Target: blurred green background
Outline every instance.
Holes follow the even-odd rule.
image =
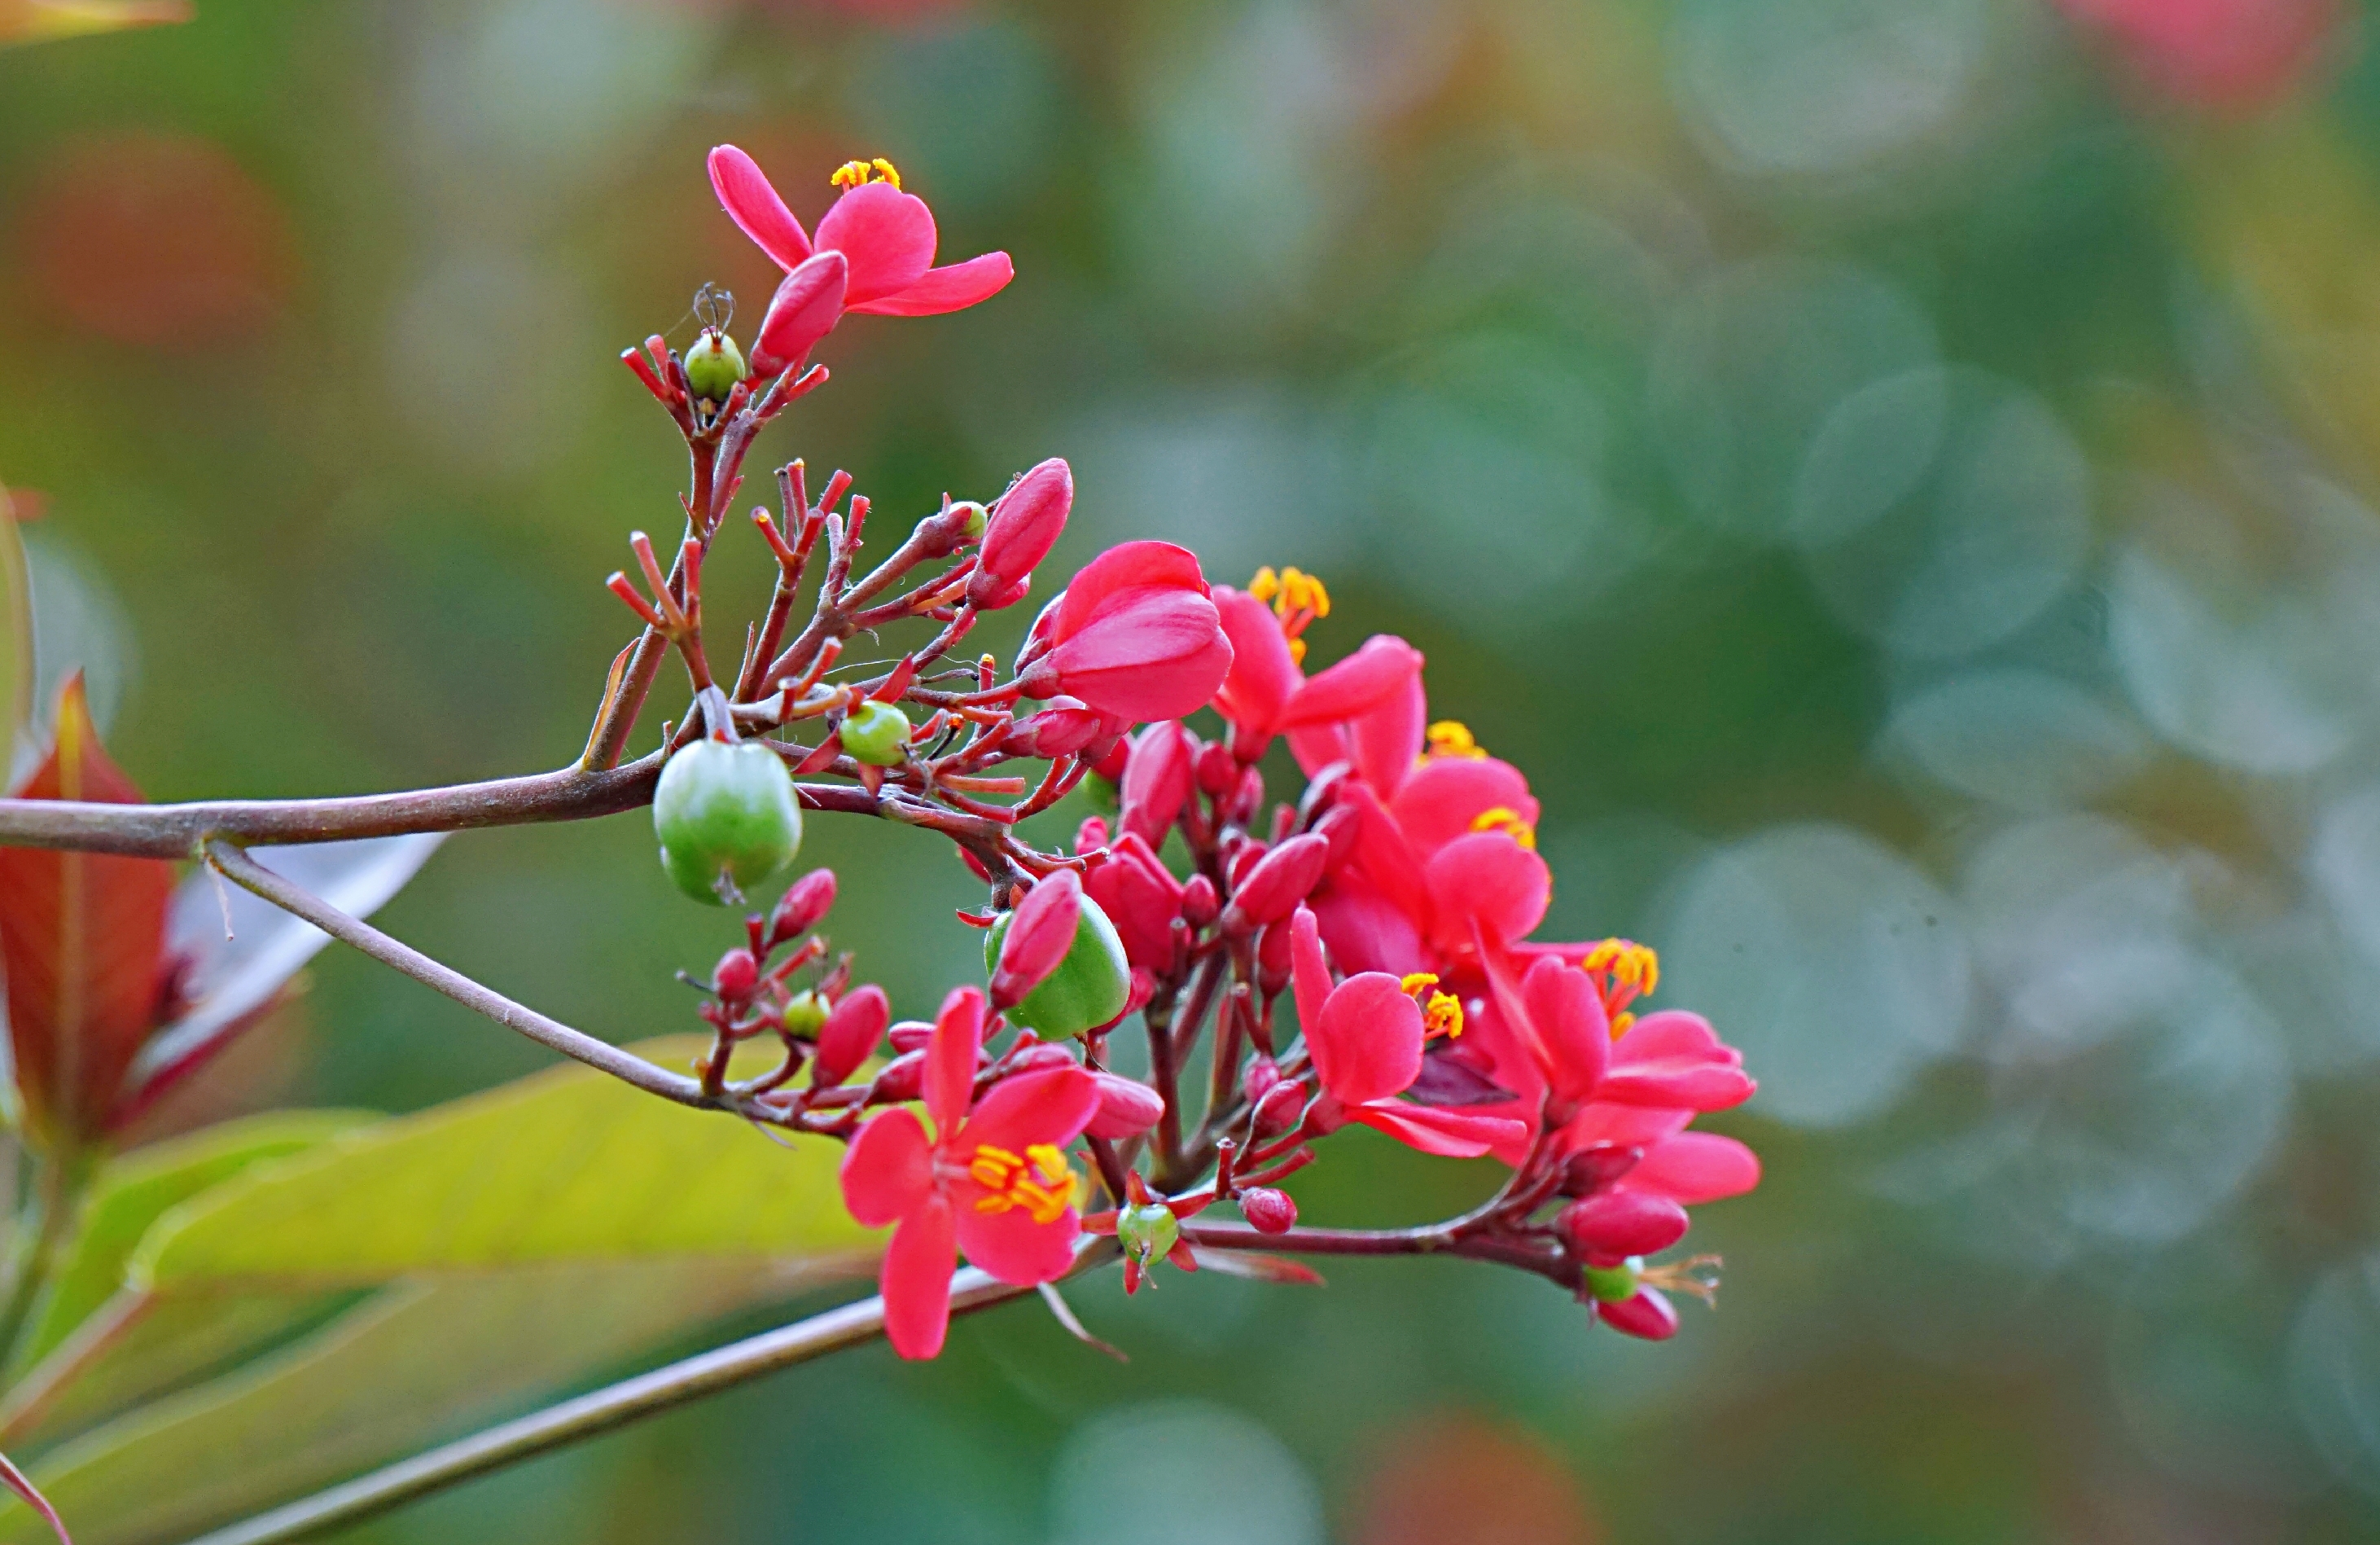
[[[941,219],[944,261],[1005,248],[1020,278],[991,304],[943,320],[850,319],[821,350],[836,378],[764,439],[753,465],[845,466],[896,522],[1063,454],[1081,490],[1060,567],[1128,535],[1188,543],[1220,580],[1293,562],[1331,584],[1318,661],[1393,629],[1425,649],[1433,702],[1534,778],[1557,879],[1551,936],[1636,935],[1664,952],[1663,1003],[1709,1012],[1765,1086],[1724,1127],[1767,1156],[1764,1188],[1701,1214],[1694,1243],[1729,1258],[1723,1306],[1658,1347],[1595,1330],[1543,1283],[1456,1263],[1343,1264],[1321,1293],[1174,1274],[1129,1306],[1108,1277],[1074,1292],[1129,1368],[1078,1348],[1029,1302],[963,1322],[937,1365],[851,1354],[456,1492],[344,1538],[379,1541],[919,1539],[1030,1542],[2346,1541],[2380,1532],[2380,76],[2344,0],[1098,0],[823,6],[480,0],[294,6],[203,0],[191,25],[0,54],[0,476],[44,496],[31,545],[46,668],[86,664],[116,754],[154,797],[340,793],[550,768],[576,755],[625,614],[600,589],[633,526],[674,532],[683,450],[613,353],[655,330],[689,341],[688,296],[706,278],[745,296],[747,338],[773,273],[714,207],[701,155],[734,140],[814,219],[841,160],[888,155]],[[680,985],[731,940],[664,886],[643,819],[458,837],[382,918],[396,933],[553,1014],[620,1040],[694,1027]],[[338,951],[215,1099],[415,1108],[541,1065],[533,1047]],[[807,856],[844,872],[834,934],[912,1015],[977,967],[951,909],[980,896],[945,846],[920,834],[820,819]],[[1477,1177],[1352,1134],[1299,1186],[1309,1218],[1363,1223],[1438,1216]],[[765,594],[765,555],[732,537],[712,567],[715,618]]]

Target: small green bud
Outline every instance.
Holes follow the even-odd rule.
[[[831,1008],[824,997],[815,991],[807,991],[791,997],[781,1017],[785,1034],[800,1039],[814,1039],[829,1018]]]
[[[1172,1248],[1179,1237],[1179,1223],[1171,1210],[1162,1203],[1152,1202],[1137,1206],[1126,1206],[1117,1213],[1117,1237],[1129,1256],[1145,1267],[1151,1267]]]
[[[904,760],[911,725],[905,713],[891,704],[871,700],[864,702],[847,716],[840,732],[844,749],[856,760],[867,764],[888,767],[899,765]]]
[[[782,759],[764,746],[749,742],[733,746],[705,739],[681,748],[666,762],[655,791],[653,816],[664,870],[685,894],[711,905],[742,905],[744,889],[760,884],[791,864],[801,842],[802,822],[795,784]]]
[[[688,384],[696,396],[713,401],[724,401],[748,372],[746,360],[732,337],[714,328],[707,328],[683,359]]]
[[[1609,1268],[1586,1267],[1585,1271],[1586,1291],[1597,1300],[1608,1303],[1628,1302],[1638,1292],[1642,1258],[1631,1258],[1620,1266]]]
[[[988,526],[988,515],[984,505],[974,501],[962,501],[953,506],[953,514],[962,514],[965,539],[972,541],[981,540]]]
[[[1118,933],[1102,909],[1086,894],[1080,900],[1075,938],[1056,969],[1006,1012],[1009,1020],[1051,1040],[1074,1036],[1113,1019],[1123,1012],[1131,991],[1130,967]],[[1001,949],[1014,912],[1002,914],[986,936],[986,970],[997,971]]]

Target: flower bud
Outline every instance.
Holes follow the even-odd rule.
[[[807,1040],[818,1034],[829,1020],[831,1010],[827,1001],[816,991],[806,991],[790,998],[781,1015],[780,1023],[783,1033],[792,1038]]]
[[[759,963],[750,950],[739,947],[727,951],[715,966],[711,979],[711,990],[722,1001],[733,1004],[747,1002],[759,984]]]
[[[1245,768],[1237,794],[1226,806],[1225,818],[1232,822],[1244,825],[1252,823],[1263,802],[1265,785],[1260,772],[1254,766]]]
[[[802,876],[785,892],[771,914],[765,941],[772,948],[808,931],[832,909],[837,895],[837,878],[831,869],[820,868]]]
[[[1075,493],[1071,471],[1063,458],[1052,458],[1037,465],[998,499],[990,512],[977,568],[968,584],[967,600],[980,607],[1026,578],[1050,550],[1064,529]]]
[[[1294,1200],[1280,1189],[1260,1186],[1245,1189],[1239,1194],[1238,1202],[1242,1213],[1253,1227],[1264,1234],[1278,1235],[1285,1232],[1296,1223],[1298,1213]]]
[[[979,599],[971,594],[967,600],[979,611],[998,611],[1014,605],[1026,598],[1031,589],[1031,578],[1029,575],[987,591]]]
[[[1163,1103],[1157,1092],[1139,1081],[1103,1072],[1093,1074],[1099,1089],[1099,1106],[1085,1131],[1091,1137],[1109,1139],[1123,1139],[1138,1136],[1153,1127],[1162,1114]]]
[[[813,1083],[821,1088],[838,1084],[872,1054],[882,1039],[889,1017],[889,1001],[882,988],[869,983],[845,995],[833,1008],[819,1033],[813,1069]]]
[[[1283,919],[1269,925],[1259,937],[1257,945],[1258,990],[1268,997],[1277,996],[1290,986],[1293,969],[1293,924],[1291,919]]]
[[[1324,837],[1330,844],[1330,858],[1326,868],[1326,874],[1335,874],[1352,859],[1356,841],[1362,827],[1363,812],[1354,805],[1339,805],[1327,811],[1314,826],[1314,831]]]
[[[1281,1082],[1282,1076],[1277,1064],[1271,1057],[1260,1054],[1250,1059],[1242,1076],[1241,1088],[1243,1098],[1253,1105],[1260,1103],[1265,1096]]]
[[[1273,1087],[1257,1104],[1254,1115],[1254,1133],[1259,1137],[1269,1137],[1281,1135],[1298,1125],[1305,1104],[1305,1091],[1301,1082],[1292,1079],[1283,1079]]]
[[[1587,1197],[1621,1179],[1642,1159],[1644,1150],[1640,1147],[1610,1143],[1596,1143],[1572,1155],[1565,1162],[1560,1188],[1561,1194],[1572,1197]]]
[[[1195,773],[1197,785],[1208,797],[1220,799],[1236,786],[1242,770],[1227,748],[1220,743],[1210,743],[1201,748],[1196,760]]]
[[[1075,910],[1071,943],[1063,932],[1055,933],[1060,956],[1038,977],[1032,975],[1051,945],[1050,938],[1027,938],[1014,966],[1006,959],[1005,942],[1013,931],[1026,928],[1026,909],[1043,890],[1060,880],[1055,875],[1037,885],[1016,910],[1002,916],[986,937],[986,964],[993,973],[993,1000],[1013,1022],[1051,1040],[1070,1037],[1111,1022],[1125,1011],[1132,985],[1128,957],[1113,925],[1094,900],[1084,894],[1071,870],[1062,870],[1072,893]],[[1056,897],[1046,906],[1053,910],[1061,905]]]
[[[784,763],[773,751],[756,742],[730,745],[708,739],[686,745],[668,759],[656,787],[652,814],[665,871],[686,894],[713,905],[741,905],[744,890],[763,882],[786,868],[796,855],[803,832],[795,784]]]
[[[1008,1063],[1005,1077],[1079,1065],[1065,1044],[1036,1041],[1020,1049]]]
[[[911,1020],[897,1023],[891,1027],[887,1038],[897,1052],[905,1053],[924,1049],[929,1042],[933,1028],[930,1022]]]
[[[902,1053],[881,1068],[870,1087],[871,1099],[894,1103],[917,1099],[921,1090],[926,1052],[919,1050]]]
[[[1222,915],[1222,928],[1227,934],[1238,937],[1287,917],[1319,883],[1330,855],[1330,840],[1318,833],[1308,833],[1289,839],[1263,855],[1235,883],[1232,900]]]
[[[1572,1203],[1558,1215],[1557,1225],[1573,1247],[1596,1261],[1651,1254],[1669,1247],[1684,1236],[1691,1222],[1685,1209],[1671,1198],[1653,1193],[1624,1188],[1609,1188]]]
[[[988,523],[988,513],[982,505],[974,501],[960,501],[950,507],[946,514],[954,517],[966,541],[979,540],[984,536]]]
[[[706,329],[684,357],[683,363],[689,389],[696,397],[722,403],[749,372],[743,354],[731,337],[716,329]]]
[[[1042,710],[1017,721],[1003,742],[1002,750],[1022,756],[1052,760],[1077,752],[1110,732],[1111,720],[1073,698],[1062,696],[1050,701]]]
[[[860,763],[887,767],[900,765],[905,759],[911,726],[906,715],[891,704],[868,700],[856,707],[846,716],[839,733],[844,749]]]
[[[1235,894],[1247,876],[1270,850],[1270,843],[1244,833],[1233,833],[1222,849],[1223,868],[1227,888]]]
[[[1646,1286],[1624,1301],[1597,1303],[1597,1317],[1621,1332],[1649,1341],[1664,1341],[1675,1335],[1680,1325],[1676,1311],[1663,1294]]]
[[[982,506],[972,502],[951,503],[921,519],[913,529],[910,544],[921,560],[943,558],[965,543],[982,535],[984,517]]]
[[[1071,870],[1061,870],[1034,886],[1017,906],[1002,929],[991,980],[990,1001],[994,1010],[1005,1010],[1043,982],[1062,960],[1074,943],[1083,894],[1080,878]]]
[[[1085,889],[1114,923],[1131,964],[1154,970],[1172,967],[1174,947],[1172,926],[1181,907],[1183,888],[1138,835],[1128,832],[1114,841],[1107,861],[1097,866],[1085,877]]]
[[[1092,776],[1111,785],[1109,797],[1101,807],[1112,812],[1117,809],[1121,785],[1130,753],[1130,743],[1120,736],[1103,751],[1087,747],[1086,759],[1090,764]]]
[[[1117,1213],[1117,1237],[1130,1258],[1146,1269],[1171,1252],[1179,1238],[1179,1222],[1164,1203],[1153,1201],[1145,1204],[1126,1206]]]
[[[1203,874],[1196,874],[1184,883],[1182,895],[1181,915],[1194,927],[1203,927],[1214,921],[1219,912],[1219,900],[1212,882]]]
[[[1134,738],[1122,785],[1121,829],[1138,834],[1152,849],[1160,848],[1189,797],[1196,744],[1192,736],[1177,722],[1164,721],[1149,725]]]

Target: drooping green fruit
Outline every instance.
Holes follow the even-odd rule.
[[[1642,1259],[1632,1257],[1619,1266],[1609,1268],[1586,1267],[1584,1273],[1585,1285],[1589,1294],[1601,1302],[1611,1303],[1624,1302],[1634,1296],[1639,1287]]]
[[[1122,1208],[1117,1214],[1117,1237],[1128,1254],[1144,1267],[1152,1266],[1172,1249],[1179,1237],[1178,1221],[1172,1211],[1160,1201]]]
[[[795,784],[781,757],[757,742],[734,746],[704,739],[678,750],[664,766],[654,795],[653,814],[664,870],[679,888],[694,898],[715,906],[743,905],[745,889],[761,884],[792,863],[801,842],[802,823]]]
[[[877,766],[898,766],[904,760],[911,725],[904,712],[890,704],[870,700],[863,702],[847,716],[840,732],[843,748],[857,761]]]
[[[683,358],[688,385],[697,397],[723,402],[747,373],[747,362],[733,339],[716,329],[707,329]]]
[[[1075,939],[1057,968],[1007,1012],[1010,1020],[1051,1040],[1072,1036],[1115,1019],[1123,1010],[1131,991],[1130,968],[1120,937],[1103,910],[1087,895],[1081,898]],[[986,969],[994,971],[1014,913],[1003,913],[986,937]]]
[[[782,1028],[786,1034],[800,1039],[814,1039],[830,1017],[831,1005],[821,994],[814,991],[805,991],[789,998],[781,1018]]]

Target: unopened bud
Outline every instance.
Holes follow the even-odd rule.
[[[1691,1223],[1685,1208],[1666,1196],[1624,1188],[1611,1188],[1571,1203],[1557,1216],[1557,1225],[1572,1245],[1596,1263],[1656,1253],[1676,1244],[1687,1232]]]
[[[917,1098],[920,1093],[926,1052],[921,1050],[905,1052],[886,1064],[869,1087],[872,1100],[888,1102],[905,1101]]]
[[[1226,747],[1220,743],[1211,743],[1201,748],[1195,764],[1196,779],[1200,789],[1211,797],[1219,798],[1232,791],[1236,786],[1240,774],[1240,767]]]
[[[1622,1178],[1643,1158],[1643,1148],[1613,1143],[1596,1143],[1572,1155],[1565,1162],[1560,1187],[1562,1195],[1583,1198],[1593,1194]]]
[[[896,1052],[905,1053],[924,1049],[929,1042],[933,1028],[930,1022],[912,1020],[894,1024],[890,1028],[888,1039]]]
[[[1110,1139],[1123,1139],[1136,1137],[1154,1126],[1163,1113],[1163,1101],[1152,1089],[1138,1081],[1103,1071],[1092,1075],[1099,1086],[1099,1105],[1086,1129],[1090,1137]]]
[[[1280,1189],[1260,1186],[1245,1189],[1239,1194],[1238,1203],[1242,1212],[1251,1225],[1261,1233],[1275,1235],[1286,1232],[1296,1223],[1298,1213],[1294,1200]]]
[[[750,950],[739,947],[729,951],[722,956],[714,968],[711,979],[711,990],[723,1003],[736,1004],[747,1001],[757,988],[759,974],[758,961]]]
[[[1282,919],[1269,926],[1259,937],[1257,948],[1258,988],[1267,997],[1277,996],[1290,985],[1293,973],[1293,925],[1291,919]]]
[[[1270,1056],[1257,1055],[1249,1061],[1242,1076],[1241,1086],[1243,1096],[1252,1105],[1259,1103],[1281,1081],[1282,1076],[1277,1064]]]
[[[1298,1125],[1305,1105],[1305,1092],[1301,1083],[1295,1080],[1284,1079],[1270,1089],[1259,1101],[1254,1113],[1254,1131],[1258,1137],[1269,1137],[1287,1132]]]
[[[1122,785],[1122,828],[1138,834],[1154,849],[1160,848],[1189,797],[1196,742],[1180,724],[1168,720],[1148,725],[1134,739]]]
[[[1006,1073],[1016,1074],[1046,1071],[1077,1065],[1073,1055],[1064,1045],[1051,1042],[1036,1041],[1020,1050],[1008,1062]]]
[[[838,1084],[870,1055],[882,1039],[889,1016],[889,1000],[881,987],[869,983],[845,995],[834,1007],[819,1032],[812,1081],[820,1088]]]
[[[1069,467],[1062,458],[1051,458],[1037,465],[998,499],[990,513],[976,572],[969,581],[968,599],[979,607],[1010,603],[997,599],[1020,584],[1045,557],[1065,527],[1075,490]]]
[[[1239,790],[1225,810],[1225,820],[1243,825],[1251,823],[1263,802],[1265,785],[1258,768],[1249,766],[1244,770]]]
[[[837,895],[837,881],[832,870],[820,868],[803,875],[788,889],[771,912],[766,937],[770,946],[779,945],[809,931],[832,909]]]
[[[1181,915],[1192,927],[1203,927],[1214,921],[1219,913],[1219,901],[1213,883],[1203,874],[1196,874],[1185,882],[1182,895]]]
[[[1353,858],[1355,841],[1362,827],[1363,812],[1353,805],[1339,805],[1327,811],[1312,829],[1326,839],[1330,845],[1330,858],[1325,872],[1335,873]]]
[[[1319,883],[1330,852],[1329,839],[1314,833],[1292,838],[1265,853],[1235,881],[1232,902],[1223,914],[1222,924],[1225,933],[1238,937],[1287,917]]]
[[[781,1028],[785,1035],[797,1039],[808,1039],[821,1030],[830,1017],[831,1009],[825,999],[813,990],[793,995],[781,1015]]]
[[[724,401],[749,372],[745,359],[734,340],[722,331],[707,328],[683,359],[688,386],[695,396],[715,402]]]
[[[1079,824],[1075,837],[1075,853],[1086,853],[1106,846],[1109,841],[1109,825],[1102,817],[1095,815],[1087,818]]]
[[[1620,1302],[1598,1302],[1597,1317],[1621,1332],[1647,1341],[1663,1341],[1674,1336],[1680,1327],[1676,1310],[1664,1295],[1649,1287],[1640,1287],[1633,1296]]]

